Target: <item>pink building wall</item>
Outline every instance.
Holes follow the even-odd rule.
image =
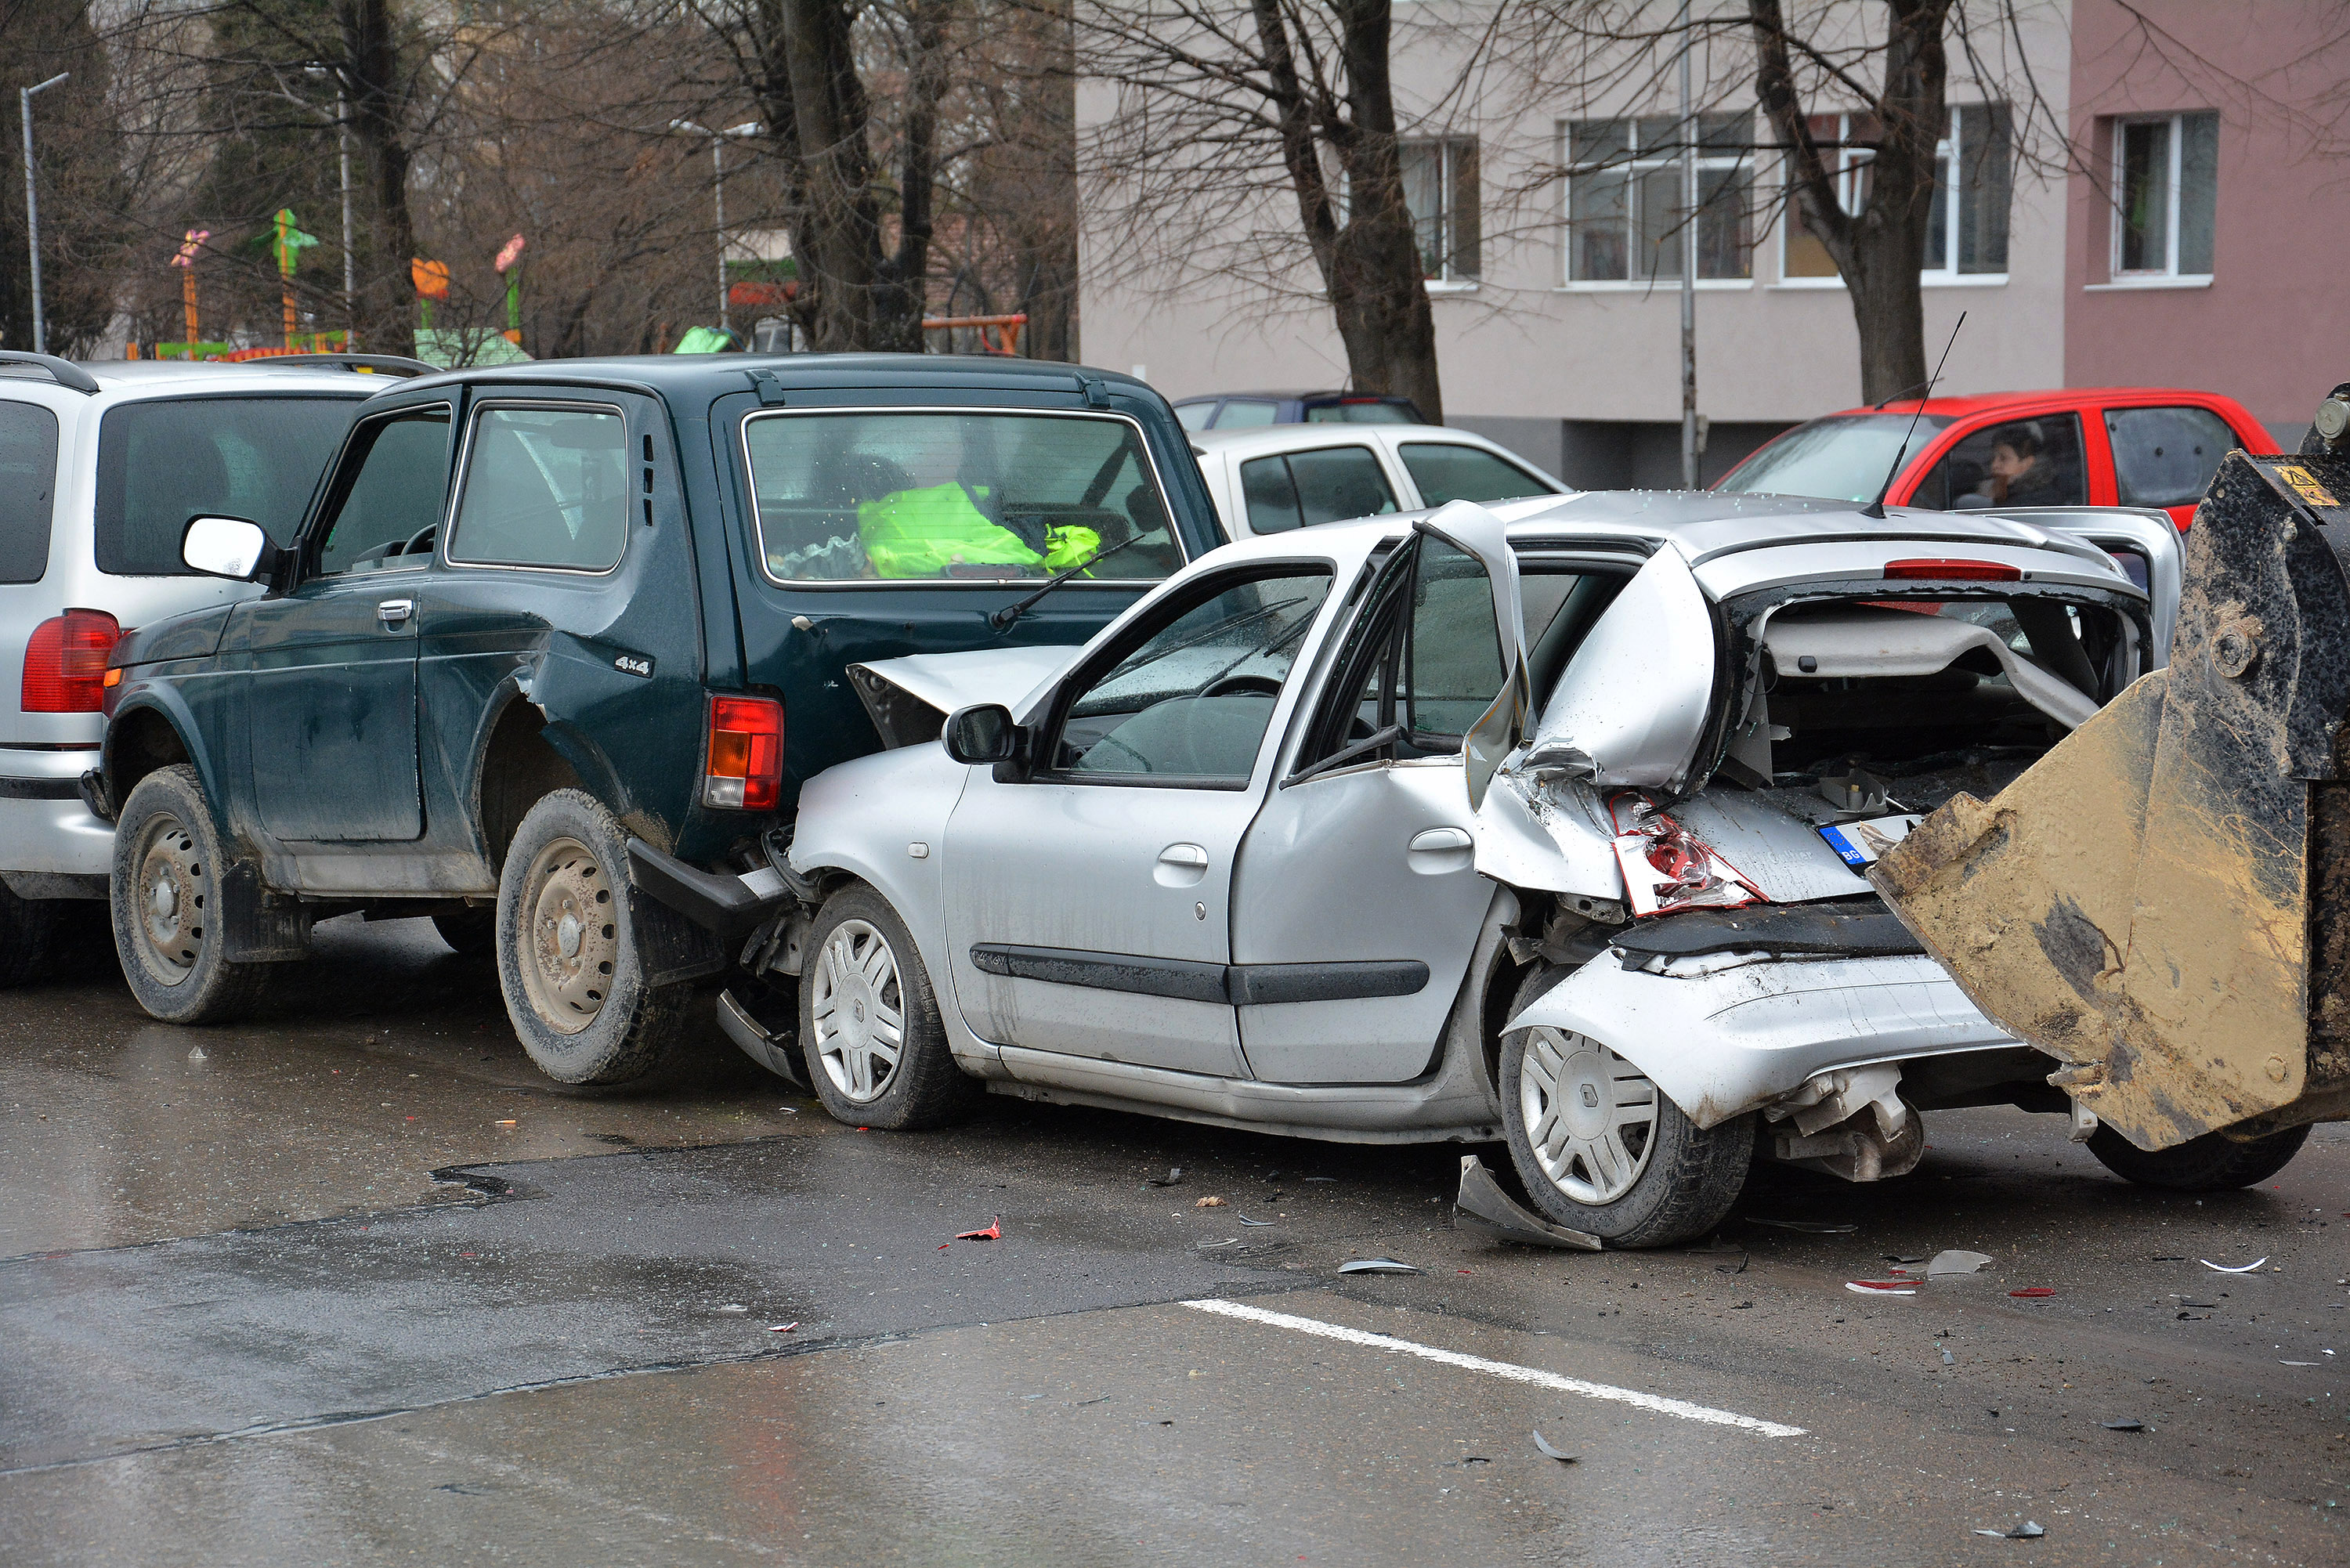
[[[2350,159],[2343,156],[2350,122],[2328,125],[2330,147],[2314,126],[2336,119],[2350,85],[2350,42],[2336,7],[2287,0],[2075,0],[2070,96],[2076,144],[2090,148],[2095,177],[2076,171],[2068,182],[2064,353],[2067,385],[2174,385],[2221,392],[2243,402],[2279,436],[2297,440],[2323,395],[2350,376]],[[2214,254],[2209,287],[2109,286],[2113,210],[2108,193],[2111,115],[2215,109],[2220,116]]]

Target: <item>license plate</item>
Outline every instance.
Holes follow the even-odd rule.
[[[1874,864],[1887,851],[1902,840],[1922,819],[1917,815],[1898,815],[1816,828],[1821,836],[1856,873]]]

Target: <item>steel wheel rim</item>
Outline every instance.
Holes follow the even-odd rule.
[[[1654,1148],[1659,1095],[1651,1080],[1614,1051],[1584,1036],[1548,1027],[1532,1029],[1523,1054],[1518,1089],[1521,1115],[1535,1160],[1555,1189],[1575,1203],[1596,1208],[1621,1199],[1639,1179]]]
[[[525,876],[518,900],[525,920],[520,967],[525,989],[535,1012],[550,1029],[564,1034],[577,1034],[596,1022],[609,993],[619,955],[617,912],[603,868],[584,843],[562,836],[550,842],[535,856]]]
[[[854,1104],[871,1103],[888,1091],[903,1054],[903,985],[894,952],[885,936],[868,921],[854,918],[841,922],[827,938],[811,978],[811,1015],[818,1058],[836,1090]]]
[[[193,836],[174,815],[160,813],[143,827],[139,844],[132,919],[141,967],[161,983],[173,986],[184,981],[202,960],[207,928],[203,862]]]

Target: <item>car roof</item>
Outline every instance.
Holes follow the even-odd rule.
[[[76,361],[106,392],[114,394],[164,393],[229,389],[326,389],[366,396],[403,382],[392,376],[359,375],[344,369],[312,366],[277,367],[264,359],[244,362],[128,360]],[[0,383],[22,381],[51,388],[59,384],[36,368],[9,369],[0,376]]]
[[[2227,401],[2220,395],[2189,389],[2147,387],[2106,387],[2101,388],[2007,391],[1889,401],[1884,405],[1850,408],[1820,418],[1835,418],[1878,413],[1905,414],[1918,412],[1960,418],[2049,404],[2070,406],[2094,402],[2119,400],[2130,401],[2172,400],[2190,401]]]
[[[1380,435],[1398,441],[1460,444],[1514,456],[1488,439],[1468,431],[1441,426],[1393,424],[1301,423],[1190,432],[1192,444],[1205,452],[1222,452],[1239,456],[1311,450],[1332,445],[1361,444]]]
[[[1072,393],[1090,379],[1136,394],[1156,395],[1145,382],[1118,372],[1048,361],[990,355],[952,356],[909,353],[651,355],[532,361],[493,367],[464,368],[399,383],[403,390],[423,386],[523,384],[643,387],[667,398],[691,400],[754,389],[749,372],[768,371],[781,388],[816,389],[979,389]]]

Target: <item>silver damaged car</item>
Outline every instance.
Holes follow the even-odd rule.
[[[823,773],[805,788],[785,868],[805,906],[764,950],[780,988],[798,980],[797,1052],[830,1112],[860,1127],[912,1127],[948,1119],[983,1091],[1355,1142],[1504,1141],[1529,1197],[1550,1220],[1619,1246],[1666,1245],[1719,1223],[1759,1155],[1865,1181],[1905,1173],[1920,1157],[1922,1111],[1998,1102],[2062,1112],[2046,1060],[1989,1023],[1877,898],[1864,874],[1879,852],[1959,788],[1986,797],[2166,654],[2180,572],[2177,533],[2159,512],[1866,514],[1842,502],[1596,492],[1304,529],[1222,548],[1169,580],[1084,648],[926,656],[857,666],[850,674],[890,749]]]

